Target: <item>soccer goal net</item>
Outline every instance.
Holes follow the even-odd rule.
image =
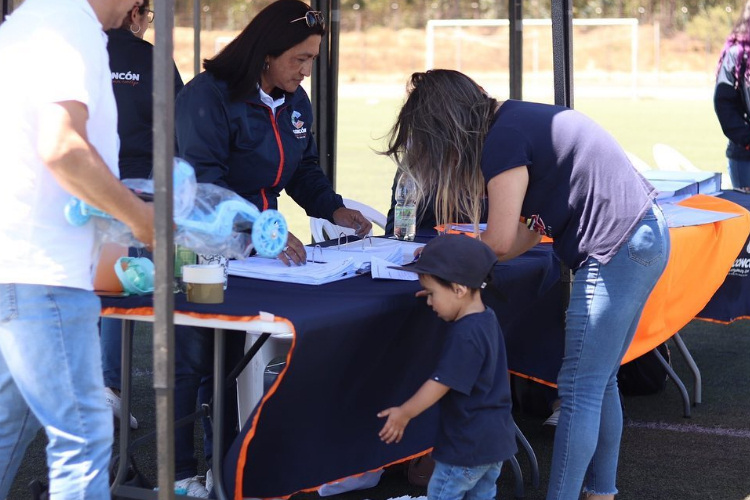
[[[588,93],[598,92],[608,96],[618,95],[636,97],[638,80],[638,46],[639,32],[637,19],[625,18],[621,19],[573,19],[573,72],[577,94],[582,84]],[[473,75],[478,75],[507,91],[509,60],[509,21],[504,19],[484,20],[457,19],[453,20],[429,20],[426,27],[426,69],[437,68],[452,68]],[[523,19],[523,75],[524,93],[551,92],[553,88],[553,59],[551,19]]]

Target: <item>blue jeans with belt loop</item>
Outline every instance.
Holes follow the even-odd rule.
[[[621,362],[634,336],[644,305],[667,264],[670,249],[668,227],[660,209],[655,205],[643,218],[628,240],[605,266],[591,258],[575,272],[566,319],[565,353],[558,379],[558,390],[561,401],[561,410],[555,436],[547,500],[579,500],[582,491],[602,495],[617,494],[616,475],[623,421],[616,376]]]
[[[97,322],[101,308],[99,299],[93,292],[67,287],[21,284],[0,284],[0,498],[6,497],[28,445],[42,426],[50,440],[46,450],[50,481],[50,498],[110,499],[109,468],[113,435],[112,415],[102,396],[104,387],[101,366]]]
[[[436,461],[434,470],[429,482],[427,490],[427,500],[495,500],[497,489],[496,485],[501,472],[502,462],[497,462],[476,466],[458,466]]]

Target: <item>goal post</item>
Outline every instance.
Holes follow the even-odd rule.
[[[455,59],[454,66],[460,70],[464,51],[463,46],[464,41],[471,43],[474,50],[483,45],[494,45],[496,49],[502,47],[507,49],[509,42],[507,35],[503,40],[498,40],[497,34],[482,33],[482,28],[502,28],[509,29],[509,21],[505,19],[445,19],[443,20],[429,20],[426,25],[425,40],[425,69],[431,69],[435,67],[436,55],[440,49],[437,44],[437,38],[436,30],[453,29],[449,36],[454,42],[453,50]],[[573,27],[593,28],[600,27],[615,27],[620,26],[627,30],[629,41],[630,87],[631,97],[637,97],[637,89],[639,73],[638,66],[638,54],[639,24],[636,18],[604,18],[600,19],[572,19]],[[551,37],[551,19],[522,19],[523,27],[550,27],[549,33]],[[539,68],[539,53],[538,48],[534,48],[532,56],[532,66],[536,72]],[[496,64],[493,69],[497,71],[505,69]],[[574,50],[576,47],[576,34],[574,31],[573,42]],[[627,67],[623,67],[621,71],[627,71]],[[553,52],[550,45],[549,53]],[[574,56],[574,66],[577,61]]]

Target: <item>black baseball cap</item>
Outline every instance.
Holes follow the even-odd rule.
[[[477,289],[482,288],[498,259],[488,245],[473,237],[461,234],[448,234],[435,237],[426,244],[416,263],[405,266],[388,266],[394,269],[423,274],[433,275],[449,282],[460,284]]]

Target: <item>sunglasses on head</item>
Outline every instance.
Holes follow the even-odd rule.
[[[321,11],[314,11],[310,10],[302,17],[290,21],[290,24],[299,21],[304,20],[308,27],[313,27],[317,25],[321,27],[321,28],[325,28],[325,20]]]

